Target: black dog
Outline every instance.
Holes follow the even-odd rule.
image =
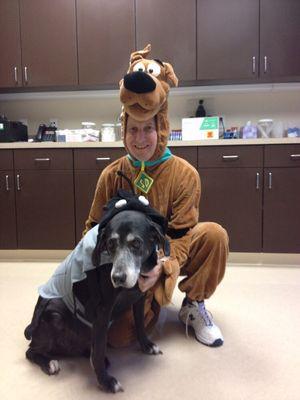
[[[112,200],[108,207],[108,211],[99,226],[94,227],[90,232],[97,230],[97,240],[91,258],[95,268],[84,271],[85,278],[72,283],[73,308],[67,307],[68,303],[64,298],[47,298],[39,297],[31,323],[25,330],[25,336],[31,342],[25,356],[30,360],[39,365],[43,371],[50,375],[59,373],[58,356],[76,356],[80,355],[89,356],[100,386],[105,390],[116,393],[123,390],[119,382],[107,372],[109,363],[106,357],[107,335],[110,323],[132,306],[134,315],[137,337],[143,351],[148,354],[161,354],[159,347],[148,339],[144,326],[144,305],[145,295],[140,291],[137,283],[139,276],[150,271],[157,263],[157,248],[163,248],[168,253],[164,236],[164,218],[146,204],[142,204],[135,196],[122,193],[120,202],[120,197]],[[76,257],[67,258],[71,267]]]

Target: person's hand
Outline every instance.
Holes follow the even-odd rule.
[[[138,280],[139,290],[140,288],[141,292],[145,292],[155,285],[162,273],[163,267],[163,261],[167,258],[159,258],[157,264],[152,270],[147,273],[143,274],[143,276],[140,275],[139,279]]]

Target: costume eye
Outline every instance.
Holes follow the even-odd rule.
[[[138,71],[143,72],[145,71],[145,67],[143,63],[141,62],[137,63],[133,68],[134,73],[135,72]]]
[[[160,74],[161,70],[160,66],[156,63],[150,63],[147,67],[147,72],[152,75],[157,76]]]

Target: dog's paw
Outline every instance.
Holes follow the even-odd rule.
[[[50,360],[45,366],[41,367],[44,372],[49,375],[56,375],[60,372],[60,368],[59,363],[57,360]]]
[[[119,381],[115,378],[113,376],[107,375],[108,376],[104,379],[102,379],[102,381],[100,384],[101,389],[108,392],[115,393],[119,392],[123,392],[124,390],[121,385]]]
[[[142,344],[141,347],[143,352],[150,355],[154,355],[163,354],[159,347],[159,346],[154,343],[150,341],[146,341],[148,342]]]

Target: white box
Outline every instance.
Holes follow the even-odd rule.
[[[192,118],[182,118],[182,140],[192,140],[215,139],[219,139],[219,116],[212,116],[214,117]]]

